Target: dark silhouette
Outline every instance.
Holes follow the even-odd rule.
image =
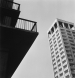
[[[21,18],[19,18],[20,10],[20,4],[13,2],[13,0],[0,0],[0,78],[11,78],[11,77],[20,63],[27,52],[33,43],[36,38],[38,34],[37,29],[37,22]]]

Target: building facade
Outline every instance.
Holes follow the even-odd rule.
[[[56,19],[52,25],[51,26],[49,30],[48,31],[48,36],[50,49],[52,61],[53,66],[54,76],[56,78],[75,78],[75,27],[73,23],[59,19]]]

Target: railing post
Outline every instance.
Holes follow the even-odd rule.
[[[37,21],[36,23],[36,33],[37,31]]]
[[[35,22],[31,30],[32,32],[36,24]]]
[[[18,10],[20,10],[20,4],[18,4]]]

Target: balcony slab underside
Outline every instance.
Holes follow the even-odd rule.
[[[37,32],[34,32],[21,29],[13,28],[8,27],[0,26],[0,52],[1,50],[0,54],[2,52],[7,53],[8,56],[6,57],[7,59],[6,68],[5,71],[6,73],[5,76],[6,74],[5,78],[10,78],[13,74],[20,63],[29,49],[33,43],[36,38],[38,34]],[[4,56],[3,58],[5,58]]]

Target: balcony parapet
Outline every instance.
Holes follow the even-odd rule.
[[[0,7],[1,7],[9,9],[20,10],[20,4],[10,1],[2,0],[0,0]]]
[[[37,22],[26,19],[20,18],[18,18],[15,28],[18,28],[30,31],[37,32]]]

